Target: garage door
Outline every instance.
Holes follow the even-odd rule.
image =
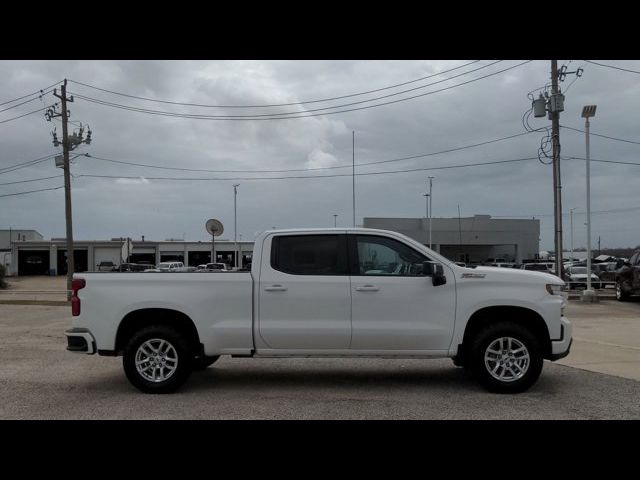
[[[95,247],[94,252],[94,263],[93,267],[96,268],[102,262],[111,262],[115,265],[120,265],[121,261],[121,249],[118,247]]]
[[[50,254],[49,250],[18,250],[18,276],[31,275],[49,275],[49,266]]]

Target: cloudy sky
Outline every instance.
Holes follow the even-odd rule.
[[[71,120],[91,126],[93,142],[74,151],[103,159],[79,157],[72,164],[74,238],[99,239],[123,236],[160,240],[172,238],[207,240],[204,224],[208,218],[219,218],[225,226],[224,238],[233,238],[233,184],[238,182],[238,234],[251,241],[262,229],[333,226],[335,213],[339,227],[352,225],[352,134],[355,130],[355,164],[383,162],[356,167],[356,223],[361,224],[363,216],[424,217],[427,176],[434,176],[433,216],[457,216],[458,204],[462,215],[535,216],[541,220],[541,249],[553,248],[553,199],[552,168],[537,159],[544,130],[489,144],[442,154],[385,162],[468,146],[527,132],[521,120],[532,104],[526,93],[537,94],[550,80],[550,61],[536,60],[523,64],[524,60],[344,61],[0,61],[0,208],[0,228],[36,229],[47,238],[65,236],[63,189],[8,196],[3,195],[62,186],[63,177],[22,183],[11,183],[63,174],[52,159],[21,168],[7,168],[56,153],[51,134],[55,126],[59,139],[63,132],[59,120],[47,122],[42,111],[11,120],[57,101],[51,93],[5,103],[67,79],[76,101],[69,104]],[[575,60],[559,60],[571,70],[585,69],[581,78],[569,74],[561,86],[567,94],[560,124],[583,130],[582,105],[598,104],[597,115],[592,121],[592,132],[637,143],[591,136],[591,159],[640,163],[640,120],[640,75]],[[592,162],[592,240],[601,237],[603,247],[640,245],[640,166]],[[569,159],[562,161],[565,248],[569,247],[569,209],[574,208],[574,246],[586,246],[585,209],[585,161]],[[562,157],[585,157],[584,133],[561,128]],[[640,61],[595,61],[640,72]],[[434,170],[421,169],[528,158],[532,160]],[[529,125],[535,129],[551,125],[549,119],[529,117]],[[122,164],[104,159],[187,170],[160,169]],[[96,100],[147,111],[143,112],[100,104]],[[169,112],[199,117],[156,115],[149,111]],[[198,106],[146,101],[129,96],[141,97]],[[414,171],[369,175],[360,174],[400,170]],[[201,178],[241,178],[237,180],[196,180]],[[156,177],[188,178],[192,180],[163,180]],[[80,83],[127,95],[104,92]]]

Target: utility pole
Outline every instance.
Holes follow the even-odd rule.
[[[65,78],[59,96],[56,88],[53,95],[61,100],[61,113],[56,112],[56,105],[46,111],[45,117],[48,121],[56,117],[61,117],[62,121],[63,138],[62,138],[65,199],[66,235],[67,257],[67,299],[70,300],[71,294],[73,276],[75,268],[74,263],[74,253],[72,219],[71,188],[70,181],[70,163],[69,152],[71,151],[82,143],[90,144],[91,140],[91,130],[89,129],[86,139],[84,141],[82,124],[78,133],[71,136],[68,135],[68,120],[70,113],[67,107],[67,102],[74,102],[73,96],[67,98],[67,81]],[[60,144],[53,132],[54,144],[57,148]]]
[[[65,198],[66,234],[67,256],[67,300],[70,300],[71,296],[72,282],[74,270],[74,255],[73,238],[72,217],[71,194],[70,179],[69,156],[70,145],[68,135],[68,117],[67,102],[73,102],[73,97],[67,98],[66,93],[67,80],[65,79],[61,89],[61,95],[57,94],[56,89],[54,89],[54,96],[61,99],[61,111],[63,135],[62,143],[64,164],[63,163],[64,176]]]
[[[555,251],[556,273],[558,277],[563,278],[563,259],[562,224],[561,182],[560,165],[559,119],[559,113],[563,110],[563,106],[557,103],[560,98],[558,86],[558,71],[557,60],[551,60],[551,67],[552,95],[549,112],[552,122],[553,169],[554,199],[554,212],[555,228],[554,243]]]

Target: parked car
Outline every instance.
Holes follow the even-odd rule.
[[[488,390],[510,394],[528,389],[542,373],[543,359],[556,360],[568,355],[572,339],[572,325],[565,315],[564,281],[547,273],[482,267],[471,270],[459,266],[414,240],[396,232],[351,227],[338,232],[334,229],[268,230],[256,239],[251,272],[219,275],[110,274],[75,273],[72,288],[72,328],[66,331],[68,351],[111,356],[122,355],[125,375],[136,388],[149,393],[165,393],[177,390],[195,369],[205,368],[223,355],[238,357],[415,357],[452,358],[455,365],[466,368]],[[394,261],[404,265],[403,272],[368,273]]]
[[[616,299],[623,302],[633,295],[640,295],[640,251],[636,251],[631,257],[628,262],[624,263],[622,267],[616,271]]]
[[[97,270],[102,272],[103,271],[109,271],[107,272],[116,271],[117,267],[114,262],[110,261],[101,261],[97,266]]]
[[[548,263],[527,263],[523,264],[520,268],[523,270],[534,271],[543,271],[541,272],[551,273],[551,270]]]
[[[573,266],[568,268],[565,272],[565,280],[568,284],[569,289],[574,289],[578,287],[587,287],[587,267],[579,267]],[[591,283],[592,288],[596,289],[600,289],[602,286],[600,278],[594,273],[590,271]]]
[[[205,272],[220,271],[231,271],[231,269],[226,264],[222,263],[209,263],[205,264],[202,264],[197,266],[197,271]]]
[[[145,270],[150,268],[154,268],[153,264],[152,266],[148,265],[132,263],[122,263],[117,269],[117,271],[122,272],[141,272]]]
[[[161,262],[154,268],[149,269],[145,269],[144,272],[186,272],[189,270],[184,266],[183,262]]]

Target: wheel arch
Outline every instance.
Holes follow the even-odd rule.
[[[543,318],[535,311],[526,307],[516,306],[488,306],[480,309],[473,313],[469,319],[466,325],[462,343],[459,347],[457,356],[459,360],[464,360],[466,353],[466,348],[470,345],[472,340],[477,333],[485,327],[491,324],[508,321],[522,326],[530,330],[540,342],[543,350],[542,353],[546,359],[551,353],[551,340],[548,328]]]
[[[124,317],[120,323],[116,334],[115,351],[116,355],[122,354],[127,342],[135,332],[145,327],[153,325],[165,325],[176,329],[185,335],[188,343],[196,355],[201,354],[202,346],[197,329],[191,318],[182,312],[175,310],[164,308],[145,308],[130,312]]]

